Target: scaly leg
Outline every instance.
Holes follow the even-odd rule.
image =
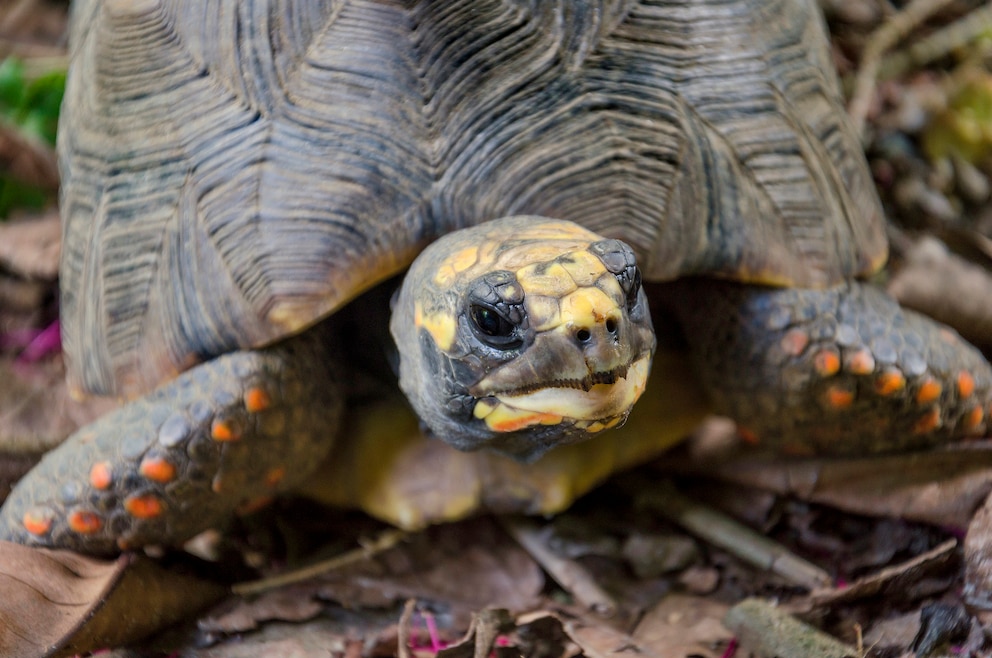
[[[232,353],[197,366],[141,398],[81,429],[50,453],[18,483],[0,511],[0,538],[26,544],[70,548],[92,554],[107,554],[148,544],[176,544],[217,523],[239,509],[298,484],[330,449],[343,404],[336,385],[325,333],[319,327],[268,349]]]
[[[697,361],[699,373],[719,412],[735,418],[746,440],[800,454],[860,454],[917,449],[968,436],[980,436],[985,431],[992,393],[992,369],[981,353],[948,328],[924,316],[903,308],[877,288],[854,282],[825,290],[777,289],[714,281],[691,280],[672,284],[671,310],[678,316]]]

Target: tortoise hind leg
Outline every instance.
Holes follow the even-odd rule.
[[[723,282],[690,280],[671,284],[671,307],[683,326],[703,382],[719,412],[737,419],[743,437],[754,442],[802,454],[853,454],[918,449],[984,432],[992,394],[992,369],[981,353],[950,329],[922,315],[903,309],[882,291],[857,281],[826,290],[776,289]]]
[[[26,544],[65,547],[93,554],[107,554],[147,544],[176,544],[225,519],[235,511],[299,483],[329,450],[342,407],[327,346],[326,332],[316,328],[273,347],[225,355],[187,371],[159,388],[82,428],[49,454],[17,484],[0,511],[0,538]]]

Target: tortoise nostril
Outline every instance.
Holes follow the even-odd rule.
[[[618,326],[616,319],[610,318],[606,320],[605,326],[607,331],[611,334],[616,334]]]
[[[584,343],[589,341],[592,337],[591,332],[587,329],[582,328],[578,330],[575,335],[578,341]]]

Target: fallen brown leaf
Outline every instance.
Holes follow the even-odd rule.
[[[0,541],[0,651],[0,655],[22,657],[71,655],[134,641],[166,626],[223,594],[225,588],[164,570],[145,557],[126,555],[112,561],[98,560],[67,551],[36,549]]]
[[[945,569],[952,560],[958,541],[951,539],[931,550],[903,563],[887,567],[867,576],[860,578],[844,587],[821,588],[810,593],[811,603],[816,606],[832,606],[865,598],[884,594],[906,601],[908,584],[924,578],[930,573]]]
[[[713,599],[682,594],[673,594],[665,597],[646,613],[633,632],[633,638],[643,646],[662,655],[671,657],[691,655],[703,658],[720,658],[733,635],[720,622],[730,606]]]
[[[517,612],[533,608],[544,583],[544,576],[537,564],[502,532],[491,519],[483,518],[429,529],[411,538],[410,542],[401,545],[369,561],[366,565],[352,567],[341,573],[330,573],[321,580],[319,593],[322,598],[336,600],[345,604],[384,607],[410,598],[447,602],[449,616],[462,619],[466,626],[474,611],[487,607],[501,607]]]
[[[637,641],[629,635],[593,619],[574,619],[563,622],[563,628],[570,639],[581,648],[582,654],[594,658],[626,658],[630,656],[636,656],[646,658],[673,658],[672,656],[658,652]]]
[[[200,620],[199,625],[200,629],[207,632],[236,633],[254,629],[262,622],[272,620],[295,622],[305,621],[314,617],[323,609],[323,605],[314,598],[314,586],[297,585],[269,591],[251,599],[240,599],[228,608]]]
[[[967,528],[974,511],[992,490],[992,442],[973,442],[927,452],[859,458],[822,459],[786,459],[744,452],[717,460],[700,451],[689,459],[669,462],[663,466],[673,472],[694,474],[745,485],[860,514],[907,519],[947,527]]]
[[[42,656],[55,649],[75,630],[100,602],[104,593],[113,587],[120,578],[128,562],[127,558],[109,562],[87,558],[70,552],[38,550],[0,541],[0,591],[4,592],[0,600],[0,656]]]

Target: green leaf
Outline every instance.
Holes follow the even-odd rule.
[[[25,86],[23,62],[15,58],[9,57],[0,62],[0,110],[3,114],[12,116],[22,104]]]
[[[44,207],[48,197],[43,189],[11,178],[5,174],[0,174],[0,218],[7,217],[12,210],[25,208],[38,209]]]
[[[65,88],[66,75],[64,71],[52,71],[41,76],[33,81],[27,86],[21,108],[22,116],[18,122],[27,132],[43,139],[50,144],[54,144],[59,112]]]

